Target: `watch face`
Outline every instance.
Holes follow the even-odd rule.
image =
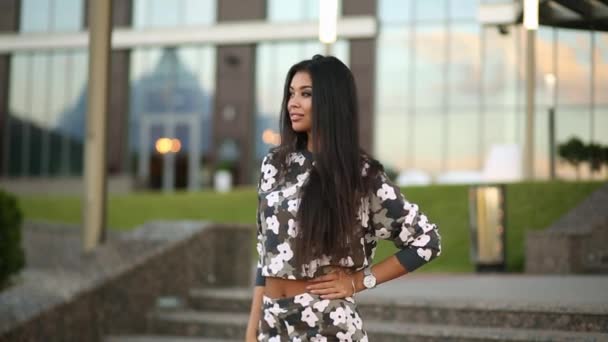
[[[372,288],[376,285],[376,281],[375,277],[371,276],[365,276],[363,282],[365,287],[368,288]]]

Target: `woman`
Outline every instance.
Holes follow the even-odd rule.
[[[311,60],[305,60],[292,66],[286,77],[281,114],[281,144],[267,154],[262,163],[260,181],[258,185],[258,268],[246,341],[324,341],[329,340],[366,341],[367,337],[354,300],[356,293],[413,271],[440,254],[440,238],[436,226],[418,211],[418,206],[405,200],[397,187],[391,183],[381,165],[359,148],[358,113],[356,91],[353,75],[347,67],[335,57],[315,55]],[[373,266],[371,264],[378,239],[390,239],[401,249],[396,254]]]

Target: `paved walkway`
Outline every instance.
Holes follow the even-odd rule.
[[[536,275],[514,274],[411,274],[389,282],[379,285],[376,289],[361,293],[359,298],[371,300],[375,299],[425,301],[441,301],[455,303],[476,303],[480,305],[521,305],[529,307],[569,307],[586,308],[608,312],[608,275]]]

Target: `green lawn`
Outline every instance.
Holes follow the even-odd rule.
[[[149,220],[159,219],[180,220],[186,219],[207,220],[219,222],[255,223],[256,194],[252,188],[237,190],[227,194],[218,194],[210,192],[165,194],[153,193],[141,193],[119,196],[109,196],[108,225],[115,229],[131,229]],[[523,267],[523,242],[525,231],[545,228],[578,203],[594,190],[603,184],[599,182],[540,182],[511,184],[507,186],[507,244],[508,266],[510,271],[520,271]],[[442,238],[443,253],[441,257],[421,269],[421,271],[442,272],[468,272],[474,269],[469,260],[468,199],[468,186],[437,186],[425,187],[408,187],[401,189],[408,200],[419,204],[423,212],[434,222],[438,224]],[[49,197],[39,196],[22,196],[18,199],[27,219],[58,221],[78,224],[81,219],[80,197],[56,196]],[[381,243],[377,252],[376,259],[382,259],[396,250],[391,243]]]

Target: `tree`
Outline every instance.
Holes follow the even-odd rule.
[[[566,142],[558,145],[558,155],[563,159],[575,167],[577,177],[577,181],[580,177],[579,166],[581,162],[585,160],[586,149],[584,143],[580,139],[576,137],[572,137]]]
[[[602,165],[604,162],[604,156],[603,156],[605,149],[600,145],[596,143],[591,143],[585,146],[586,154],[585,152],[586,160],[589,164],[590,170],[592,174],[601,171]]]
[[[603,146],[602,149],[603,152],[602,157],[602,162],[608,171],[608,146]],[[608,172],[607,173],[608,176]]]

